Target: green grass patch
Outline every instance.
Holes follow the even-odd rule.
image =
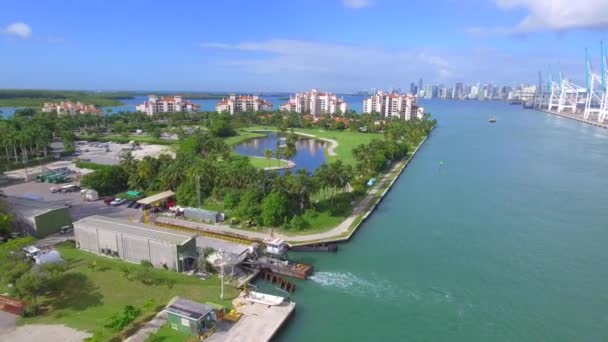
[[[191,336],[181,332],[172,329],[169,323],[164,324],[156,333],[149,336],[144,342],[178,342],[185,341],[189,338],[191,338]]]
[[[71,327],[92,332],[103,326],[111,316],[121,312],[126,305],[141,307],[152,299],[158,307],[142,313],[141,317],[146,317],[161,309],[174,295],[200,302],[215,302],[231,308],[231,300],[237,296],[237,291],[230,287],[225,287],[226,301],[219,301],[220,283],[216,275],[204,280],[161,269],[151,269],[155,277],[162,279],[168,283],[147,285],[135,280],[130,280],[125,277],[122,269],[128,269],[133,272],[141,270],[144,266],[98,256],[76,249],[72,244],[66,243],[56,246],[63,258],[69,263],[70,268],[64,275],[65,279],[63,288],[60,294],[50,294],[39,299],[42,313],[37,316],[20,319],[20,324],[65,324]],[[96,268],[89,267],[94,261]]]
[[[263,169],[267,167],[275,167],[280,166],[282,167],[288,165],[288,163],[282,160],[277,160],[276,158],[272,158],[269,160],[263,157],[260,157],[248,156],[248,158],[252,165],[256,167],[257,168]]]

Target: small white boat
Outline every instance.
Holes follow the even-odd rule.
[[[284,301],[283,297],[266,294],[260,292],[250,291],[243,298],[249,301],[266,305],[270,305],[272,306],[279,305]]]

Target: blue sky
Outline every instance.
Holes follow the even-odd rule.
[[[559,64],[565,76],[575,80],[584,80],[584,48],[588,47],[593,58],[592,63],[599,70],[599,42],[608,38],[608,0],[437,0],[433,1],[411,0],[227,0],[215,1],[63,0],[0,0],[0,88],[88,89],[238,91],[295,91],[314,87],[341,92],[375,88],[409,88],[409,83],[422,77],[425,83],[488,82],[511,84],[524,81],[536,82],[538,70],[546,70],[550,63],[556,71]]]

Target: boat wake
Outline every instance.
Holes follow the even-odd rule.
[[[309,279],[318,284],[325,287],[329,287],[341,290],[349,294],[360,296],[372,296],[378,298],[393,298],[402,295],[402,290],[390,282],[385,280],[379,279],[370,280],[359,277],[351,273],[327,272],[315,272]]]
[[[399,285],[384,279],[376,278],[372,275],[368,278],[361,277],[349,272],[344,273],[338,272],[316,272],[308,279],[324,287],[336,289],[342,292],[350,295],[380,298],[391,301],[397,298],[400,300],[406,300],[410,302],[449,303],[454,301],[452,294],[449,290],[434,286],[429,288],[420,289],[412,284],[403,284]]]

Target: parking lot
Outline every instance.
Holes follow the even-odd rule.
[[[117,207],[108,206],[100,199],[93,202],[84,201],[80,192],[62,193],[51,193],[51,187],[62,186],[54,184],[31,182],[27,182],[2,188],[3,192],[8,196],[25,197],[52,203],[59,205],[66,205],[71,206],[70,211],[71,216],[74,221],[93,215],[101,215],[119,218],[139,220],[142,214],[138,209],[127,208],[125,204]]]

